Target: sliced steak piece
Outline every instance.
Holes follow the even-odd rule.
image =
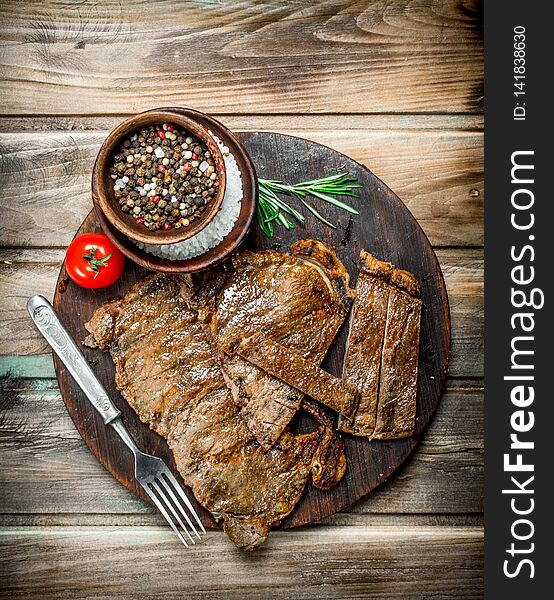
[[[292,254],[276,252],[271,250],[255,253],[246,251],[233,256],[234,271],[217,295],[214,303],[207,301],[203,312],[203,319],[210,329],[221,355],[224,369],[241,390],[244,404],[242,414],[249,428],[262,446],[267,449],[274,444],[298,409],[303,396],[299,391],[238,356],[232,356],[231,348],[236,342],[261,332],[317,365],[321,363],[332,341],[345,318],[354,295],[349,286],[349,276],[342,264],[334,254],[319,242],[311,240],[302,240],[292,245]]]
[[[390,264],[377,260],[370,254],[362,250],[360,257],[360,273],[356,289],[357,298],[354,304],[345,359],[343,375],[346,382],[359,391],[361,398],[354,418],[350,420],[342,416],[339,420],[339,428],[354,435],[367,436],[377,439],[395,439],[412,435],[415,422],[421,307],[420,288],[412,274],[395,268]]]
[[[239,342],[234,349],[241,357],[305,394],[338,412],[350,418],[354,416],[359,400],[359,395],[342,380],[321,369],[318,365],[308,360],[281,344],[274,341],[262,334],[256,334]]]
[[[301,495],[312,472],[315,484],[324,487],[339,480],[344,472],[345,458],[342,443],[322,418],[315,432],[295,435],[286,428],[276,444],[267,452],[259,445],[242,418],[241,407],[227,385],[217,357],[195,308],[187,280],[183,277],[158,274],[146,277],[131,288],[124,298],[108,302],[98,309],[86,326],[91,335],[89,342],[105,351],[109,350],[116,366],[116,383],[123,396],[143,421],[167,439],[179,471],[197,499],[218,519],[223,519],[224,530],[236,545],[245,550],[255,549],[266,539],[271,526],[278,523],[291,512]]]
[[[339,428],[346,432],[362,436],[371,436],[375,428],[379,391],[381,356],[386,323],[392,265],[377,260],[362,249],[360,256],[360,271],[356,287],[356,300],[353,306],[343,368],[343,379],[360,393],[360,399],[355,417],[351,420],[340,417]]]
[[[419,285],[411,273],[395,269],[392,274],[387,313],[387,318],[381,362],[379,400],[375,430],[372,437],[378,439],[396,439],[412,435],[415,424],[420,326],[422,303],[419,297]]]
[[[139,417],[158,433],[166,437],[169,430],[168,418],[177,410],[221,387],[221,376],[220,371],[211,354],[198,334],[195,313],[189,309],[181,293],[183,283],[180,277],[149,276],[133,286],[122,300],[107,302],[95,312],[91,319],[85,326],[92,335],[97,346],[102,350],[109,350],[116,366],[115,380],[117,387]]]

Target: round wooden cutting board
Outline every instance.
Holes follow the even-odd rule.
[[[308,483],[304,496],[293,511],[283,522],[283,527],[291,527],[316,521],[343,509],[370,492],[393,473],[412,451],[426,429],[437,406],[444,386],[450,351],[450,324],[447,294],[438,261],[425,234],[401,200],[366,168],[334,150],[310,141],[276,133],[236,133],[250,154],[260,177],[293,182],[320,177],[345,169],[356,176],[362,185],[362,199],[350,202],[360,210],[360,216],[351,215],[315,199],[309,199],[326,218],[337,225],[336,231],[326,227],[304,209],[306,223],[288,232],[276,226],[275,239],[267,239],[254,223],[242,247],[257,250],[271,248],[286,251],[293,241],[304,238],[317,238],[333,249],[349,271],[353,287],[357,280],[356,264],[362,247],[376,256],[414,274],[422,286],[423,310],[421,328],[416,434],[408,439],[389,441],[372,441],[345,435],[348,466],[344,479],[330,491],[316,490]],[[132,456],[111,428],[105,427],[100,417],[88,402],[62,364],[55,358],[56,372],[63,399],[79,432],[96,457],[116,479],[138,496],[148,501],[143,491],[135,482]],[[62,321],[78,343],[86,337],[84,324],[103,301],[124,294],[146,271],[127,260],[124,274],[115,285],[101,290],[84,290],[67,278],[64,265],[61,270],[53,304]],[[145,451],[162,458],[177,475],[172,455],[165,441],[140,421],[115,388],[113,363],[109,355],[83,346],[83,352],[122,413],[124,421],[139,446]],[[343,327],[328,354],[324,367],[337,376],[341,373],[347,327]],[[101,230],[95,212],[91,212],[76,234]],[[216,525],[209,513],[196,504],[205,525]],[[298,418],[295,427],[314,428],[308,416]]]

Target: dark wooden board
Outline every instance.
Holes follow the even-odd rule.
[[[450,325],[448,301],[440,266],[429,242],[419,225],[399,198],[365,167],[330,148],[292,136],[264,132],[246,133],[236,134],[250,153],[260,177],[281,179],[291,182],[318,177],[345,168],[357,176],[362,185],[363,198],[355,202],[360,210],[360,216],[354,216],[315,200],[318,210],[338,226],[335,231],[325,227],[310,214],[306,214],[306,224],[289,232],[279,229],[274,239],[266,239],[254,224],[243,246],[254,249],[273,248],[284,250],[295,240],[308,237],[319,239],[334,249],[350,273],[354,285],[357,278],[356,264],[360,249],[365,248],[377,256],[413,273],[422,284],[423,307],[420,351],[416,434],[407,440],[375,441],[345,436],[349,469],[342,481],[331,491],[314,490],[309,483],[305,495],[282,526],[291,527],[315,521],[345,508],[386,480],[413,450],[427,427],[440,399],[446,375],[450,350]],[[132,458],[115,433],[104,425],[59,361],[54,359],[62,397],[79,432],[99,461],[124,485],[140,497],[146,499],[134,480]],[[77,341],[85,338],[84,324],[103,301],[125,292],[146,271],[128,261],[124,276],[112,287],[101,290],[83,290],[68,280],[63,266],[53,301],[63,322]],[[110,356],[84,347],[84,353],[123,414],[123,419],[140,447],[163,458],[175,470],[173,458],[164,440],[142,423],[115,389],[113,364]],[[341,373],[346,331],[345,326],[337,337],[324,364],[325,368],[337,375]],[[77,233],[101,230],[95,215],[91,212]],[[206,525],[214,526],[213,520],[206,510],[198,509]],[[310,426],[309,418],[301,418],[296,426],[303,429]]]

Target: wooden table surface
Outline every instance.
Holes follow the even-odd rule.
[[[14,2],[2,2],[0,29],[0,162],[1,171],[0,332],[1,405],[0,414],[0,596],[12,598],[303,598],[482,598],[483,589],[483,120],[481,3],[477,0],[178,1]],[[403,199],[433,243],[445,276],[451,303],[453,348],[446,393],[426,437],[408,462],[390,481],[350,509],[316,525],[272,534],[268,544],[251,557],[239,553],[220,531],[210,531],[207,542],[189,552],[180,547],[160,516],[113,480],[93,458],[76,431],[59,396],[48,350],[24,310],[27,297],[38,292],[51,297],[66,246],[91,206],[89,186],[94,157],[108,130],[128,115],[151,107],[185,105],[213,114],[233,129],[279,131],[322,142],[365,164]]]

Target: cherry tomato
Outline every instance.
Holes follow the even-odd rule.
[[[114,245],[106,235],[98,233],[81,234],[71,242],[66,253],[65,266],[68,274],[75,283],[86,288],[102,288],[112,284],[122,275],[124,264],[124,256]]]

